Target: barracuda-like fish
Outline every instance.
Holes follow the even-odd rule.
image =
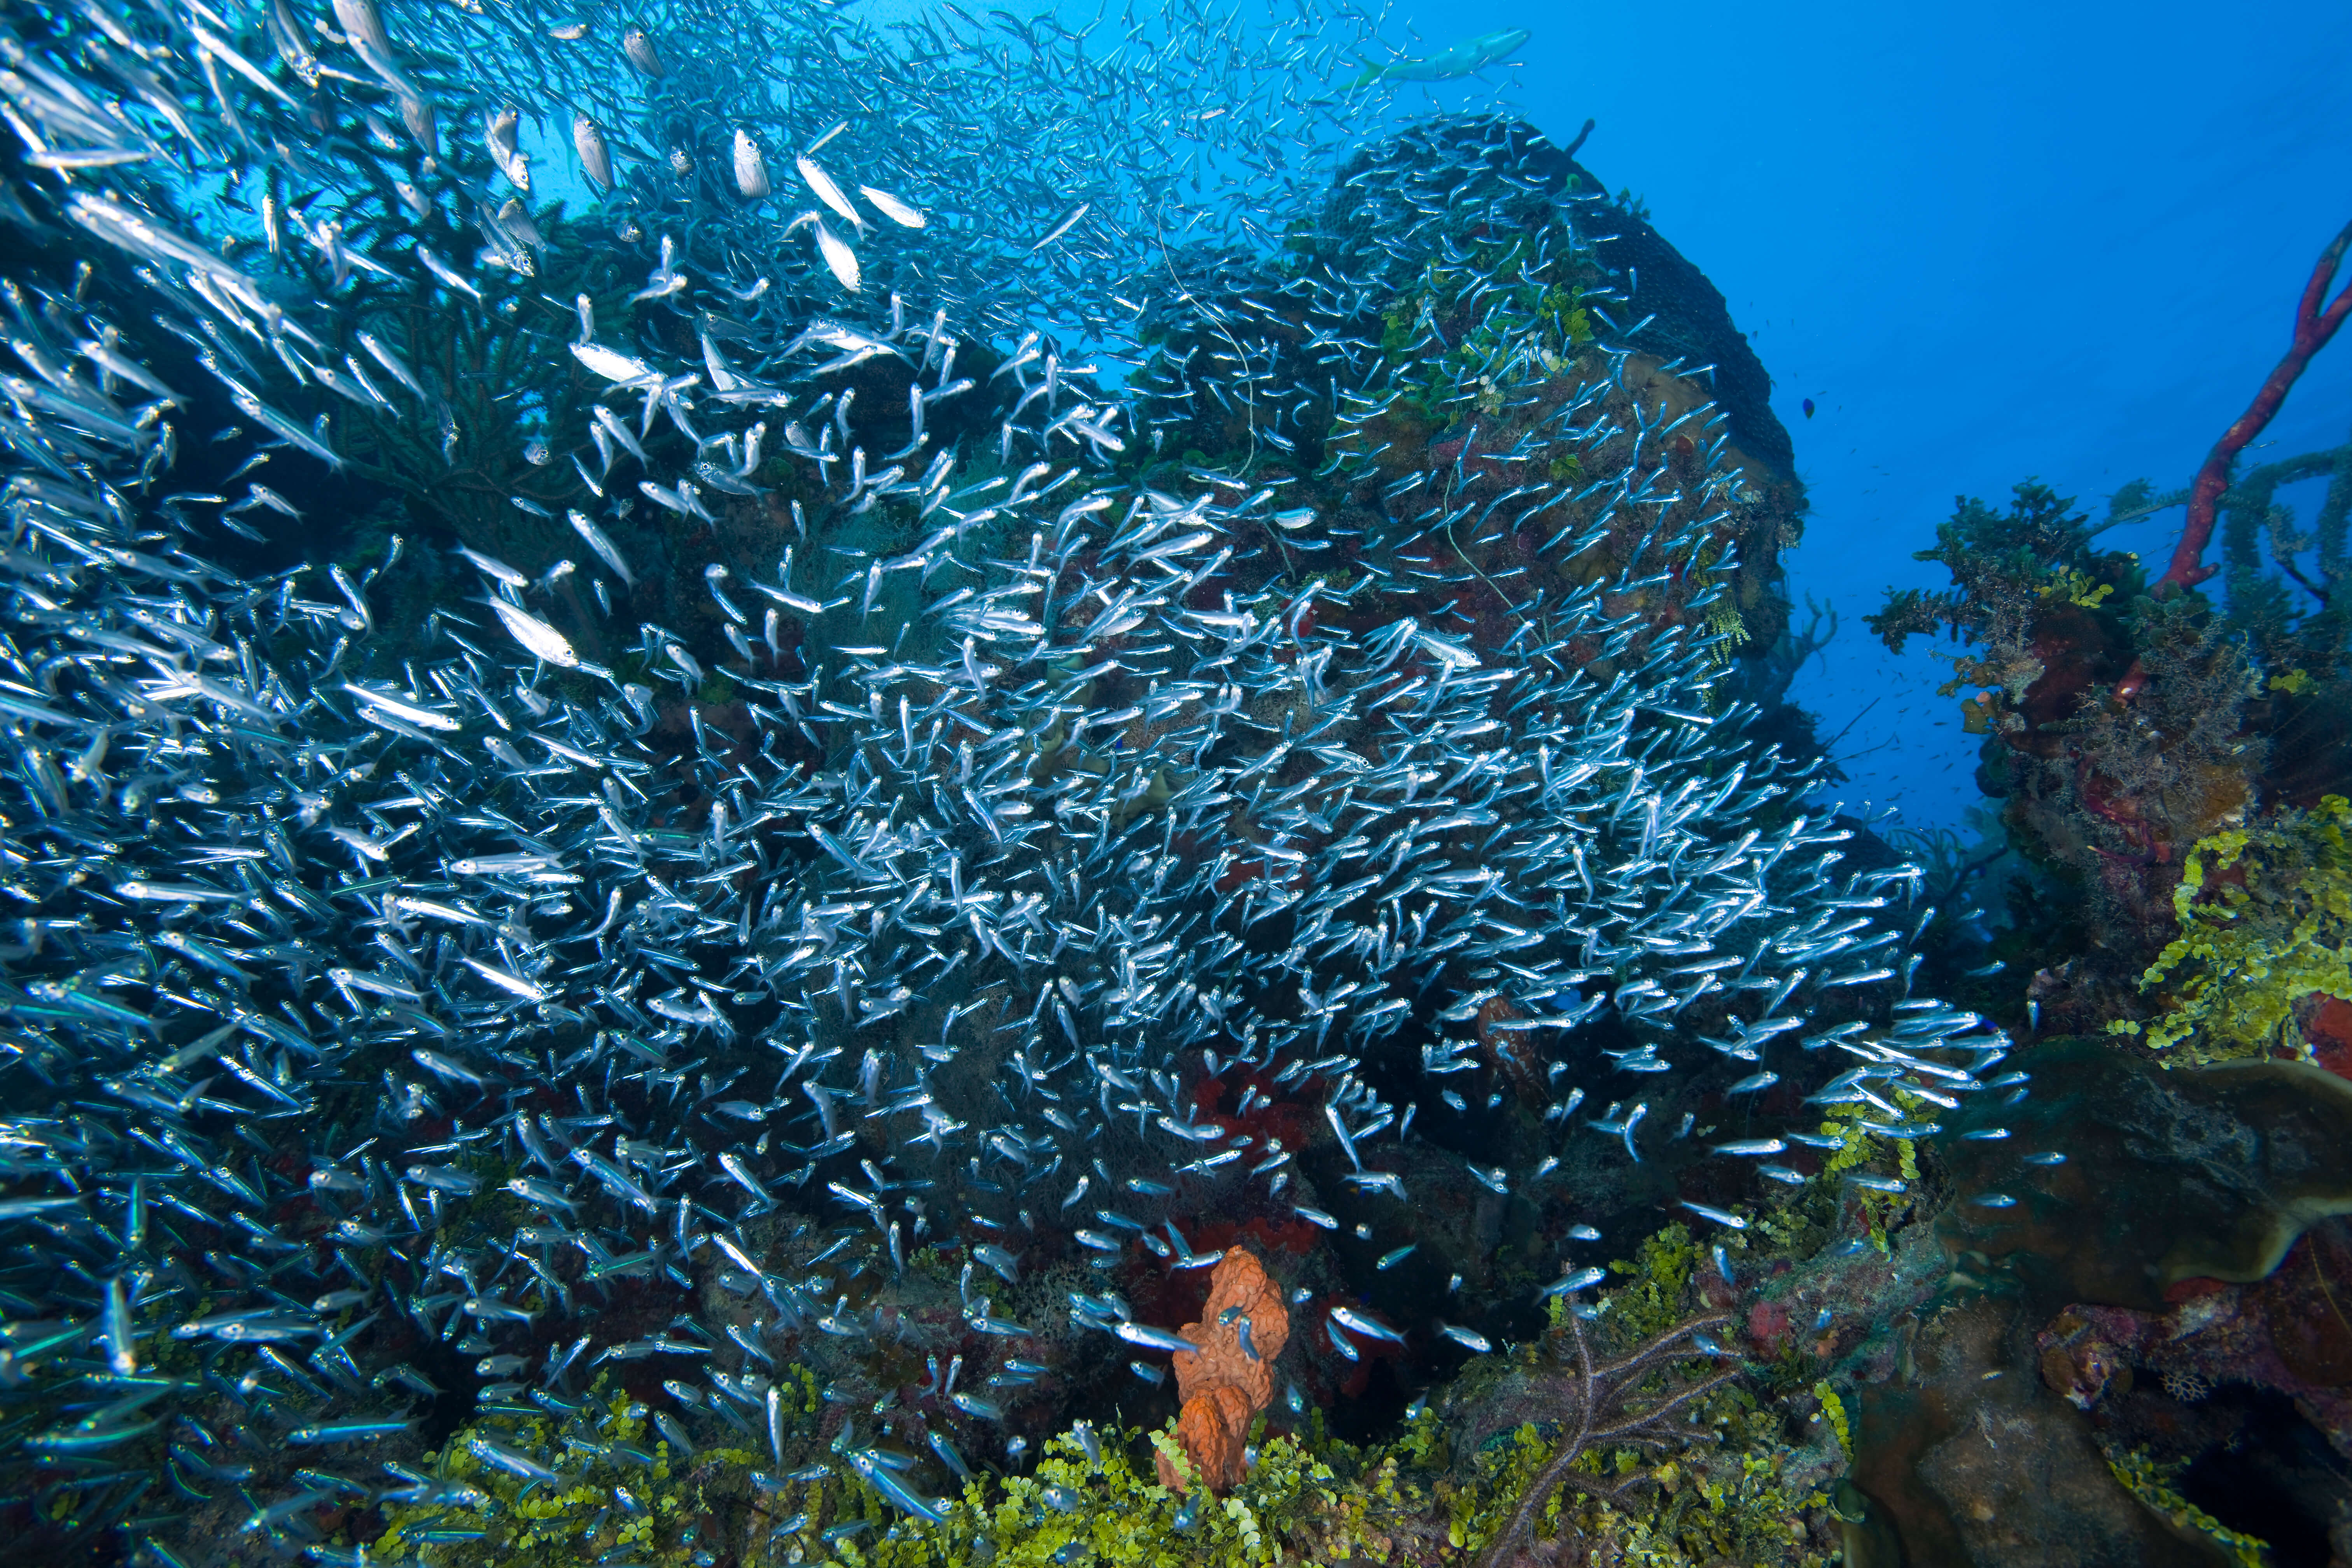
[[[1468,38],[1424,59],[1402,61],[1385,67],[1370,68],[1354,83],[1358,90],[1381,81],[1437,82],[1467,76],[1503,61],[1528,43],[1532,35],[1527,29],[1512,28]]]

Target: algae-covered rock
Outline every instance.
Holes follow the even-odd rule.
[[[1837,1514],[1860,1559],[1928,1568],[2028,1562],[2082,1565],[2286,1561],[2255,1540],[2328,1529],[2325,1507],[2252,1509],[2207,1474],[2221,1462],[2284,1495],[2331,1468],[2305,1455],[2244,1459],[2245,1435],[2290,1427],[2293,1443],[2343,1456],[2335,1375],[2352,1369],[2352,1322],[2340,1336],[2324,1314],[2352,1194],[2352,1085],[2307,1063],[2273,1061],[2168,1071],[2138,1051],[2076,1037],[2038,1045],[2014,1058],[2031,1076],[2018,1095],[1988,1094],[1950,1119],[1932,1162],[1956,1196],[1935,1227],[1954,1265],[1939,1295],[1894,1300],[1906,1271],[1894,1267],[1870,1313],[1876,1329],[1842,1363],[1855,1384],[1852,1487]],[[2280,1404],[2269,1416],[2194,1405],[2223,1384]]]
[[[2170,998],[2170,1012],[2145,1026],[2149,1044],[2197,1062],[2311,1052],[2297,1018],[2308,999],[2352,996],[2352,802],[2331,795],[2313,812],[2288,811],[2259,829],[2234,828],[2200,841],[2188,856],[2172,902],[2182,933],[2168,944],[2143,977],[2143,989]],[[2117,1019],[2111,1032],[2138,1035],[2141,1024]]]
[[[2352,1220],[2336,1216],[2315,1225],[2266,1279],[2247,1287],[2199,1280],[2176,1306],[2162,1313],[2076,1304],[2059,1313],[2037,1336],[2041,1379],[2069,1403],[2089,1413],[2124,1475],[2146,1501],[2161,1492],[2166,1511],[2197,1507],[2269,1543],[2280,1563],[2308,1561],[2328,1537],[2352,1545],[2352,1489],[2344,1486],[2345,1465],[2352,1459]]]
[[[1981,1296],[1928,1315],[1909,1341],[1905,1384],[1867,1394],[1857,1436],[1857,1481],[1887,1506],[1911,1568],[2032,1563],[2045,1568],[2221,1564],[2230,1561],[2208,1538],[2172,1527],[2141,1504],[2117,1481],[2086,1417],[2043,1390],[2034,1373],[2031,1321],[2013,1301]]]

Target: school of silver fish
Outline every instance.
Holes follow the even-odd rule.
[[[1572,1214],[1559,1154],[1582,1140],[1640,1160],[1676,1139],[1653,1075],[1712,1075],[1736,1099],[1792,1077],[1920,1135],[1917,1108],[2017,1089],[1997,1030],[1912,990],[1917,870],[1846,870],[1810,771],[1747,739],[1703,611],[1664,629],[1625,605],[1684,571],[1742,489],[1710,408],[1669,423],[1624,392],[1625,341],[1599,296],[1609,374],[1538,426],[1482,449],[1475,410],[1524,405],[1552,379],[1497,289],[1467,437],[1339,521],[1255,464],[1320,445],[1331,476],[1377,472],[1327,433],[1392,405],[1431,343],[1384,353],[1377,310],[1432,265],[1465,266],[1464,215],[1537,202],[1549,214],[1528,277],[1593,238],[1580,199],[1528,174],[1528,140],[1470,121],[1390,134],[1393,83],[1460,72],[1391,64],[1370,18],[1299,5],[1268,20],[1185,5],[1083,31],[945,7],[887,37],[820,4],[595,7],[75,0],[6,14],[0,84],[21,164],[7,184],[0,718],[5,1099],[0,1120],[0,1397],[12,1401],[10,1491],[165,1564],[205,1560],[184,1521],[226,1503],[238,1532],[321,1563],[369,1560],[321,1536],[323,1509],[394,1498],[449,1510],[448,1541],[478,1537],[483,1491],[369,1455],[425,1424],[460,1365],[477,1410],[537,1417],[564,1440],[470,1439],[483,1464],[555,1489],[598,1441],[593,1370],[650,1362],[667,1373],[654,1421],[675,1447],[729,1434],[788,1468],[776,1376],[894,1336],[933,1350],[919,1398],[862,1390],[869,1429],[776,1482],[855,1472],[909,1515],[937,1517],[913,1470],[1022,1457],[999,1425],[1049,1339],[1156,1380],[1182,1340],[1101,1285],[1067,1295],[1066,1322],[995,1308],[1041,1258],[1205,1268],[1180,1227],[1196,1216],[1269,1215],[1329,1230],[1342,1189],[1389,1271],[1410,1263],[1431,1126],[1498,1115],[1459,1091],[1501,1056],[1543,1090],[1545,1155],[1507,1166],[1445,1154],[1466,1182]],[[590,564],[450,552],[453,591],[420,627],[378,620],[419,543],[366,568],[229,569],[345,469],[345,431],[381,419],[454,452],[460,400],[400,300],[487,321],[550,266],[541,187],[566,186],[648,273],[626,334],[588,309],[547,378],[585,377],[586,404],[544,441],[580,484],[546,527]],[[612,629],[601,663],[559,589],[575,574],[607,616],[660,574],[698,578],[722,640]],[[1639,544],[1612,580],[1538,592],[1470,565],[1460,538],[1525,532],[1556,561],[1628,531]],[[1249,458],[1147,489],[1114,475],[1120,457],[1227,416],[1243,420]],[[719,516],[773,488],[782,463],[815,496],[765,559],[718,559]],[[1228,286],[1322,215],[1344,159],[1359,240],[1275,287]],[[1350,634],[1340,613],[1396,584],[1507,605],[1507,638],[1436,607]],[[1334,1305],[1318,1326],[1333,1356],[1412,1333],[1488,1350],[1477,1330]],[[914,1327],[895,1296],[927,1247],[961,1269],[951,1324]],[[885,453],[841,380],[880,362],[906,388]],[[1328,1177],[1236,1120],[1280,1095],[1300,1109]],[[235,428],[204,453],[219,491],[177,489],[199,406]],[[1654,455],[1680,424],[1707,439],[1704,483],[1676,487]],[[1713,1152],[1786,1182],[1789,1133],[1720,1141]],[[729,731],[691,700],[721,662],[749,716]],[[1465,71],[1517,46],[1501,34],[1462,47]],[[632,552],[648,517],[680,542]]]

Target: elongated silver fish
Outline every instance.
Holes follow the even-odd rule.
[[[843,289],[852,293],[859,292],[862,287],[859,263],[855,253],[847,244],[833,234],[820,218],[812,223],[816,242],[824,263]]]
[[[803,180],[824,205],[853,226],[855,231],[862,236],[868,226],[828,173],[810,156],[804,154],[796,158],[795,166]]]
[[[604,531],[575,508],[566,511],[567,521],[597,556],[625,585],[634,587],[635,580],[621,552]]]
[[[580,658],[569,640],[552,626],[504,600],[493,598],[489,604],[509,632],[533,657],[565,669],[579,667]]]
[[[901,226],[918,230],[926,226],[928,219],[925,214],[891,194],[870,185],[861,184],[858,188],[861,195],[882,214]]]
[[[586,113],[576,113],[572,127],[572,143],[583,174],[599,192],[610,193],[614,187],[614,172],[607,142],[599,126]]]

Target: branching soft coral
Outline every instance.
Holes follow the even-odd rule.
[[[1604,1363],[1596,1362],[1581,1319],[1572,1311],[1566,1315],[1576,1362],[1576,1376],[1561,1419],[1568,1434],[1557,1456],[1539,1472],[1481,1561],[1481,1568],[1499,1568],[1511,1560],[1554,1491],[1564,1486],[1607,1501],[1654,1477],[1641,1468],[1607,1480],[1580,1471],[1578,1461],[1606,1447],[1667,1449],[1683,1438],[1673,1424],[1718,1388],[1742,1375],[1737,1367],[1692,1382],[1654,1385],[1654,1379],[1671,1375],[1672,1363],[1693,1355],[1693,1339],[1730,1322],[1727,1314],[1695,1318],[1652,1338],[1626,1354]]]
[[[2054,602],[2091,609],[2119,590],[2126,597],[2137,589],[2137,559],[2124,552],[2094,551],[2084,516],[2072,510],[2074,501],[2030,478],[2014,487],[2014,500],[2005,514],[1971,497],[1957,498],[1953,519],[1938,527],[1937,546],[1916,553],[1916,559],[1943,563],[1952,574],[1954,588],[1941,592],[1889,589],[1885,608],[1864,621],[1898,655],[1909,636],[1948,630],[1956,638],[1981,643],[1995,641],[1996,622],[2003,617],[2030,619],[2035,607]]]
[[[2195,845],[2173,900],[2182,932],[2147,971],[2142,988],[2173,996],[2171,1010],[2146,1028],[2148,1043],[2160,1048],[2189,1043],[2168,1058],[2203,1062],[2305,1047],[2294,1017],[2297,1002],[2315,994],[2352,997],[2352,802],[2331,795],[2314,812],[2292,812],[2270,827],[2219,833]],[[2141,1026],[2123,1022],[2110,1026],[2119,1033],[2137,1033]]]

